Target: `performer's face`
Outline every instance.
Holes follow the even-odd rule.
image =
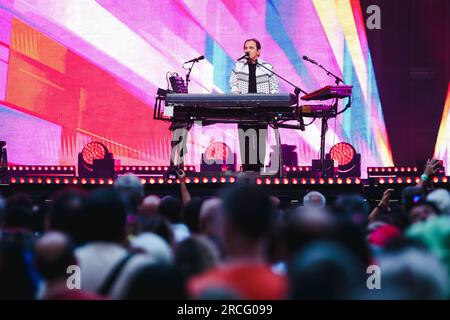
[[[254,61],[256,61],[258,58],[260,54],[260,50],[256,48],[258,47],[257,46],[256,42],[251,40],[252,41],[247,41],[244,45],[244,51],[249,53],[249,58]]]

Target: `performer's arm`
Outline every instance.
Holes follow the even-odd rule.
[[[233,69],[231,73],[230,80],[229,79],[230,89],[231,93],[237,94],[240,93],[237,83],[237,78],[235,69]]]
[[[269,86],[270,94],[275,94],[279,93],[279,84],[277,76],[276,77],[273,73],[269,73]],[[267,66],[271,71],[273,68],[271,64],[267,64]]]

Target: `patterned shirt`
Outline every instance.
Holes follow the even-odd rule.
[[[244,94],[248,93],[249,77],[249,69],[248,64],[245,60],[245,62],[237,62],[231,73],[230,80],[230,87],[232,93],[237,93]],[[258,65],[256,68],[256,81],[257,93],[274,94],[279,93],[278,81],[277,77],[269,71],[262,67]],[[271,70],[273,69],[272,65],[259,59],[258,62],[263,65],[267,68]]]

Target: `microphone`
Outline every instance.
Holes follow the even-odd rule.
[[[186,64],[192,62],[197,62],[204,59],[204,56],[203,55],[198,57],[185,62],[183,63]]]
[[[248,59],[249,58],[249,54],[247,51],[244,55],[237,59],[237,61],[241,60],[245,58]]]
[[[319,64],[314,60],[309,58],[310,57],[304,56],[303,55],[303,59],[317,65]]]

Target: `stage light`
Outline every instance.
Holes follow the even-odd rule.
[[[235,170],[236,156],[226,144],[222,142],[211,142],[205,150],[205,151],[202,155],[200,170],[202,172],[219,172],[230,171],[234,172]]]
[[[336,144],[331,148],[329,153],[326,158],[334,161],[338,163],[337,170],[337,176],[344,177],[361,177],[361,155],[357,153],[355,149],[351,144],[345,142],[341,142]]]
[[[292,180],[292,184],[297,185],[298,183],[298,179],[294,178]]]
[[[230,183],[235,183],[236,180],[235,177],[230,177],[229,180]]]
[[[262,179],[258,178],[256,180],[256,184],[259,185],[263,184],[262,183]]]
[[[111,154],[105,145],[99,142],[91,142],[84,146],[78,157],[78,173],[80,177],[84,177],[89,178],[93,177],[96,178],[114,178],[115,174],[116,161],[113,158],[112,152]]]

